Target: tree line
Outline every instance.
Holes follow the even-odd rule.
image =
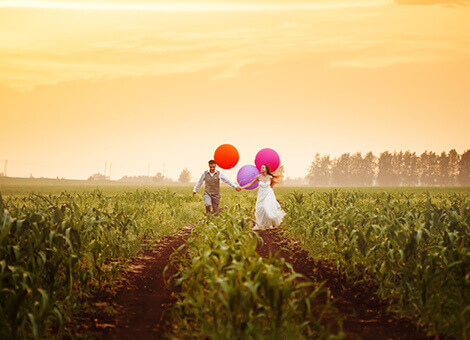
[[[117,181],[124,182],[143,182],[164,183],[171,183],[176,182],[171,178],[164,176],[160,171],[153,176],[137,175],[139,176],[124,176]],[[177,182],[184,183],[190,183],[192,176],[190,171],[186,168],[181,171]],[[91,182],[92,180],[97,181],[109,181],[111,178],[100,173],[95,173],[88,178]]]
[[[439,154],[431,151],[426,151],[419,155],[415,152],[407,151],[393,152],[385,151],[377,157],[371,151],[363,155],[359,152],[353,154],[345,153],[335,158],[317,153],[308,170],[307,179],[310,185],[317,186],[438,186],[470,186],[470,149],[460,154],[453,148],[448,152],[443,151]]]

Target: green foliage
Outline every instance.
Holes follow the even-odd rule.
[[[203,217],[203,206],[200,195],[192,196],[190,187],[176,187],[171,190],[140,190],[129,192],[129,187],[109,187],[104,191],[0,197],[0,338],[42,338],[54,335],[60,337],[74,334],[69,321],[88,306],[82,302],[98,291],[110,290],[122,272],[127,259],[134,256],[155,240]],[[294,237],[299,238],[314,256],[335,259],[342,270],[355,280],[374,280],[378,285],[381,296],[389,300],[393,310],[413,316],[432,332],[468,337],[470,320],[469,204],[468,188],[430,188],[431,194],[424,193],[424,188],[390,188],[386,194],[378,187],[345,192],[339,190],[299,188],[297,193],[291,194],[292,188],[276,187],[276,194],[287,213],[285,231]],[[174,283],[183,288],[174,313],[177,329],[180,335],[231,338],[276,338],[327,337],[329,332],[320,326],[319,320],[326,307],[311,303],[322,288],[318,285],[303,288],[302,279],[284,261],[275,258],[261,259],[253,249],[257,237],[249,229],[257,192],[235,193],[232,188],[223,187],[221,206],[231,207],[218,217],[200,222],[187,246],[181,249],[173,259],[181,272]],[[44,187],[44,192],[50,192],[51,187]]]
[[[183,196],[167,191],[152,193],[144,190],[112,197],[105,196],[99,190],[88,194],[75,194],[63,193],[59,195],[15,197],[4,200],[0,197],[0,281],[0,339],[27,338],[42,338],[47,334],[55,333],[61,335],[71,331],[66,324],[74,313],[80,312],[83,299],[100,290],[111,289],[111,285],[121,272],[123,263],[143,249],[143,245],[162,236],[170,234],[176,229],[193,221],[198,215],[189,209],[196,201],[189,195]]]
[[[431,333],[438,333],[466,338],[470,336],[470,202],[468,194],[443,194],[371,193],[335,190],[331,192],[306,194],[294,193],[284,200],[283,208],[287,211],[285,230],[289,235],[301,240],[314,256],[337,260],[338,267],[354,280],[373,280],[378,286],[378,292],[381,297],[390,301],[392,311],[413,316],[419,324],[424,324]]]
[[[251,231],[251,222],[247,217],[250,211],[236,206],[215,217],[211,218],[199,224],[185,246],[180,247],[174,255],[171,266],[176,266],[178,272],[171,280],[173,286],[180,287],[181,291],[178,295],[178,300],[173,309],[173,320],[177,338],[244,339],[278,339],[333,338],[328,328],[319,322],[329,306],[319,302],[318,297],[323,291],[321,284],[312,285],[302,275],[295,272],[290,264],[283,259],[272,256],[267,259],[260,257],[256,252],[257,243],[261,240],[257,234]]]

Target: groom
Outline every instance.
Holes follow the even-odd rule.
[[[223,174],[216,170],[216,164],[215,160],[211,160],[208,162],[209,166],[209,171],[204,171],[202,175],[193,190],[193,195],[195,195],[197,190],[201,187],[205,180],[204,202],[207,213],[211,213],[211,204],[212,206],[212,213],[217,213],[219,205],[220,199],[220,179],[237,190],[235,191],[239,191],[242,189],[240,187],[232,182]]]

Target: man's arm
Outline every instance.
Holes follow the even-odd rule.
[[[205,173],[204,171],[196,185],[195,186],[193,190],[193,196],[196,192],[198,188],[199,189],[202,185],[205,179]]]
[[[219,178],[224,182],[228,184],[234,188],[237,189],[239,186],[234,183],[227,178],[223,173],[219,173]]]

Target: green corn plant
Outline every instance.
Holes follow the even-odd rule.
[[[82,194],[64,192],[58,195],[35,195],[0,198],[0,338],[11,339],[22,338],[43,338],[47,336],[71,336],[74,332],[70,322],[74,315],[83,311],[84,301],[98,291],[111,290],[122,274],[127,260],[145,249],[146,245],[154,243],[161,237],[172,234],[177,229],[194,222],[201,216],[194,208],[196,203],[190,195],[175,194],[168,191],[151,192],[143,190],[109,197],[98,191]]]
[[[392,311],[413,317],[417,323],[426,327],[430,334],[443,334],[465,338],[470,336],[470,315],[468,306],[470,302],[470,200],[467,194],[440,194],[370,193],[336,190],[326,193],[315,193],[306,198],[294,193],[282,202],[287,213],[284,231],[297,240],[316,257],[335,260],[339,269],[352,280],[371,280],[375,282],[380,296],[390,302]]]
[[[169,281],[175,287],[180,287],[177,301],[172,311],[172,319],[176,337],[207,337],[213,339],[269,339],[334,338],[329,327],[321,324],[322,315],[332,307],[317,302],[318,296],[324,292],[321,285],[308,282],[302,276],[293,270],[291,265],[275,255],[266,259],[259,256],[255,251],[260,240],[259,236],[251,231],[250,211],[236,206],[215,217],[208,219],[197,225],[191,238],[173,254],[171,265],[179,270]],[[336,338],[342,338],[341,333]]]

